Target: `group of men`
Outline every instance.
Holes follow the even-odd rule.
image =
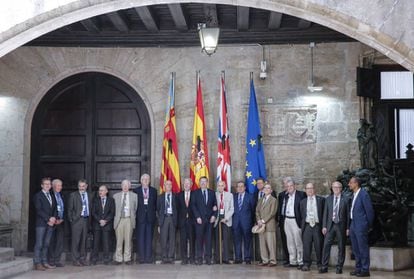
[[[342,184],[336,181],[332,185],[332,194],[326,198],[316,195],[313,183],[306,184],[304,192],[297,190],[293,178],[287,177],[283,180],[284,189],[277,197],[270,184],[261,178],[256,179],[257,191],[253,194],[247,192],[244,182],[238,181],[235,194],[225,191],[226,185],[224,181],[219,181],[215,192],[210,189],[207,176],[199,179],[199,190],[192,191],[192,180],[188,178],[184,179],[183,190],[177,194],[172,193],[172,184],[170,180],[165,181],[162,194],[158,196],[156,189],[150,186],[150,175],[144,174],[141,178],[141,185],[131,191],[131,183],[128,179],[121,182],[121,191],[109,197],[107,185],[99,186],[98,194],[94,195],[87,191],[87,180],[78,180],[78,190],[65,197],[62,194],[62,181],[58,179],[43,178],[41,182],[42,190],[33,196],[36,210],[36,239],[34,260],[35,270],[44,270],[64,266],[60,261],[63,250],[64,222],[69,222],[71,229],[71,250],[73,265],[80,266],[97,264],[102,249],[102,263],[107,264],[133,264],[132,241],[135,229],[137,263],[154,263],[153,250],[154,230],[157,226],[160,236],[162,263],[173,263],[175,259],[175,244],[177,227],[180,234],[180,255],[182,264],[195,264],[230,263],[229,247],[231,232],[233,236],[234,264],[251,264],[253,260],[252,246],[261,251],[258,265],[271,267],[276,265],[276,237],[277,225],[280,229],[284,258],[284,267],[296,267],[303,271],[309,271],[311,264],[312,245],[315,252],[317,265],[320,273],[327,273],[331,247],[335,238],[338,244],[338,259],[335,273],[341,273],[345,258],[346,236],[350,236],[356,261],[355,270],[350,274],[360,277],[369,276],[369,252],[367,236],[372,223],[374,214],[369,196],[360,186],[360,181],[355,176],[350,180],[349,187],[354,192],[353,199],[342,194]],[[86,243],[89,230],[93,231],[93,246],[89,262],[86,261]],[[110,253],[111,247],[113,230],[116,237],[115,254]],[[254,242],[252,230],[259,235]],[[214,257],[213,252],[213,235],[215,240]]]

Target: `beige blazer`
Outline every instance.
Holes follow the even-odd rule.
[[[277,208],[277,199],[270,195],[269,194],[268,200],[263,204],[265,197],[261,198],[258,202],[256,208],[256,220],[263,220],[265,223],[265,232],[275,232],[276,230],[276,219],[275,219]]]
[[[224,211],[224,217],[227,221],[225,224],[229,227],[233,226],[232,225],[232,217],[234,213],[234,199],[232,194],[224,191],[223,193]],[[221,194],[218,192],[216,192],[217,208],[217,215],[216,217],[218,217],[219,212],[220,208]],[[215,228],[218,224],[218,218],[216,218],[216,220],[214,226]]]
[[[131,191],[129,191],[129,204],[130,218],[131,226],[134,230],[136,223],[136,212],[138,205],[138,201],[137,194]],[[120,221],[122,209],[122,201],[123,191],[116,193],[113,197],[115,201],[115,209],[114,226],[115,231]]]

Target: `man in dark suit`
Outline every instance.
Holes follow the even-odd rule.
[[[195,223],[193,214],[190,206],[192,197],[191,189],[192,185],[192,180],[189,178],[185,178],[183,186],[184,190],[177,195],[178,224],[180,232],[181,264],[185,265],[189,263],[193,264],[195,259]],[[189,255],[188,252],[188,247],[189,249]]]
[[[370,275],[369,269],[370,265],[370,259],[368,241],[368,233],[372,226],[374,219],[374,212],[371,200],[369,195],[365,190],[361,188],[361,181],[356,177],[352,177],[348,184],[353,193],[353,197],[350,212],[350,217],[351,221],[350,226],[350,235],[352,246],[352,250],[355,257],[355,270],[350,273],[352,276],[363,277],[369,277]]]
[[[157,190],[149,185],[150,183],[150,176],[147,174],[143,174],[141,177],[141,186],[134,189],[134,191],[138,197],[138,205],[136,213],[137,222],[136,239],[137,243],[138,259],[139,263],[153,263],[152,246],[155,222],[156,222],[157,196]]]
[[[293,181],[291,177],[286,177],[284,178],[283,179],[283,191],[280,192],[277,199],[278,199],[278,206],[276,218],[277,218],[278,224],[280,231],[282,245],[284,266],[289,266],[289,252],[288,252],[286,236],[284,225],[285,221],[285,210],[286,204],[287,186],[289,181]]]
[[[203,262],[203,250],[204,252],[204,259],[206,264],[209,265],[211,264],[212,247],[212,232],[217,213],[217,204],[215,192],[209,189],[208,188],[208,177],[201,177],[199,181],[200,188],[192,193],[193,197],[191,201],[191,208],[195,218],[196,222],[195,226],[196,236],[196,257],[197,259],[196,264],[201,265]]]
[[[54,179],[52,182],[53,191],[52,193],[52,197],[56,203],[57,215],[54,227],[54,231],[51,239],[49,248],[48,252],[49,264],[58,267],[63,267],[64,265],[60,262],[64,247],[64,241],[65,227],[64,223],[65,215],[65,206],[64,197],[62,193],[62,188],[63,182],[59,179]]]
[[[319,271],[319,273],[324,273],[328,272],[328,266],[330,255],[331,247],[334,239],[336,239],[338,244],[338,257],[336,267],[336,273],[341,275],[345,259],[345,252],[346,238],[349,233],[349,198],[341,194],[342,190],[342,185],[339,181],[332,182],[332,192],[334,193],[326,198],[322,224],[323,224],[322,232],[325,236],[322,258],[322,267]]]
[[[303,248],[303,264],[302,271],[309,271],[312,262],[311,258],[312,250],[312,242],[314,247],[317,263],[318,268],[321,268],[322,262],[322,246],[323,242],[322,227],[323,214],[325,199],[322,197],[315,195],[315,188],[313,183],[308,183],[305,187],[307,198],[303,199],[300,204],[301,220],[301,225]]]
[[[252,256],[251,250],[252,242],[252,234],[251,229],[253,225],[253,221],[255,217],[256,204],[253,195],[245,191],[246,189],[244,181],[239,181],[236,188],[237,193],[234,194],[234,211],[232,223],[233,231],[233,236],[235,255],[235,261],[234,263],[238,264],[242,263],[243,258],[242,251],[242,244],[244,244],[244,260],[246,264],[251,264]]]
[[[72,240],[71,247],[72,258],[74,266],[82,266],[87,265],[86,261],[86,241],[90,223],[91,210],[92,206],[92,196],[94,195],[88,193],[87,190],[88,185],[86,179],[82,179],[78,181],[78,191],[72,192],[70,195],[68,205],[68,218],[71,225]]]
[[[35,194],[33,198],[33,201],[36,212],[36,240],[34,250],[34,257],[33,261],[35,270],[43,271],[47,269],[52,269],[56,267],[49,264],[47,260],[47,255],[50,242],[52,236],[57,215],[56,204],[50,193],[51,185],[51,178],[43,178],[41,181],[41,186],[42,190]]]
[[[296,267],[300,270],[303,266],[303,248],[301,228],[302,223],[300,209],[300,203],[305,197],[306,199],[306,194],[302,191],[296,190],[296,186],[294,180],[287,181],[287,193],[285,196],[285,202],[284,213],[285,219],[284,224],[287,243],[289,254],[289,265],[286,265],[286,267]]]
[[[111,245],[112,241],[111,237],[113,230],[113,223],[115,212],[115,203],[113,198],[108,196],[108,190],[107,186],[103,185],[99,187],[98,195],[93,201],[92,210],[93,224],[92,224],[94,240],[93,245],[93,251],[91,257],[91,262],[94,266],[97,263],[99,255],[100,246],[102,240],[103,256],[103,263],[106,265],[111,262],[111,258],[109,252]]]
[[[169,179],[164,182],[164,193],[159,196],[157,200],[157,210],[159,225],[160,236],[162,255],[162,263],[165,264],[170,263],[174,263],[175,257],[175,234],[177,223],[177,211],[176,200],[172,191],[172,183]]]

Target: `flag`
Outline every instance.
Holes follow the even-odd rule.
[[[250,87],[250,96],[248,116],[247,132],[246,141],[246,167],[245,178],[247,190],[249,193],[253,193],[257,190],[256,185],[256,179],[260,177],[266,180],[267,176],[266,175],[265,161],[264,154],[258,109],[257,104],[253,80],[251,76]]]
[[[219,112],[218,145],[217,170],[216,182],[221,181],[226,181],[226,186],[225,191],[230,192],[231,188],[231,165],[230,148],[229,135],[228,124],[227,111],[226,94],[224,77],[222,74],[220,81],[220,103]]]
[[[176,130],[175,111],[175,73],[172,73],[171,78],[168,99],[164,129],[163,145],[162,154],[162,160],[160,182],[160,189],[161,193],[164,192],[164,182],[169,179],[172,183],[172,192],[176,193],[180,192],[180,175],[178,159],[178,150]]]
[[[204,176],[209,177],[209,165],[208,158],[207,139],[206,135],[205,126],[203,104],[200,77],[199,73],[197,73],[197,91],[195,112],[194,117],[194,121],[193,134],[191,155],[190,172],[190,177],[193,182],[192,190],[195,190],[199,188],[199,179]]]

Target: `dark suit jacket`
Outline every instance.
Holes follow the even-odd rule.
[[[305,192],[297,190],[296,191],[295,195],[294,208],[296,222],[299,228],[301,228],[302,222],[301,214],[300,209],[300,205],[301,201],[307,197]],[[290,195],[286,194],[285,194],[285,199]],[[283,203],[283,201],[279,201],[279,203]],[[289,200],[286,200],[286,206],[288,201]]]
[[[215,192],[209,189],[207,189],[208,196],[207,205],[205,204],[201,188],[197,190],[192,192],[191,207],[193,214],[195,219],[200,218],[201,218],[203,223],[209,223],[212,216],[216,216],[217,212],[213,211],[213,207],[218,205],[217,204]]]
[[[103,229],[101,230],[109,231],[113,229],[113,222],[115,214],[115,202],[113,198],[107,196],[105,206],[102,210],[101,198],[98,196],[93,199],[92,211],[93,223],[93,228],[94,230],[98,230]],[[101,220],[106,220],[107,222],[105,226],[101,227],[99,221]]]
[[[353,211],[353,217],[351,225],[351,229],[355,231],[368,231],[372,225],[374,220],[374,216],[375,216],[371,200],[369,194],[365,190],[361,188],[359,193],[355,201]],[[352,201],[350,206],[351,208]]]
[[[323,213],[325,205],[325,200],[323,197],[315,195],[316,201],[317,213],[318,217],[319,223],[322,227],[323,219]],[[308,199],[306,198],[300,202],[301,225],[302,233],[304,232],[305,227],[306,223],[307,207],[307,203]]]
[[[68,218],[71,223],[75,223],[77,221],[81,218],[82,206],[82,200],[81,195],[79,191],[75,191],[70,194],[68,202],[67,210],[67,214]],[[88,195],[89,215],[89,220],[91,220],[92,210],[92,205],[94,194],[95,193],[88,192],[87,195]]]
[[[144,205],[144,197],[143,193],[142,186],[135,188],[133,191],[137,194],[138,198],[138,205],[137,209],[136,214],[137,223],[143,224],[144,223],[154,224],[156,221],[157,199],[157,190],[154,188],[150,186],[149,188],[149,192],[148,205]]]
[[[56,202],[53,198],[53,196],[51,193],[52,206],[43,191],[39,191],[34,195],[33,200],[34,205],[36,210],[36,227],[44,227],[48,226],[47,223],[51,217],[57,217]]]
[[[178,193],[176,197],[176,201],[178,214],[178,225],[181,227],[185,226],[187,215],[188,213],[188,220],[192,225],[194,222],[194,218],[193,213],[191,209],[191,202],[194,196],[193,197],[194,193],[193,191],[190,195],[189,205],[187,209],[185,199],[185,192],[183,191],[179,193]]]
[[[278,222],[279,226],[283,225],[284,220],[284,216],[282,214],[283,201],[284,201],[286,193],[286,191],[283,191],[279,193],[277,198],[278,202],[278,205],[276,217]]]
[[[166,203],[165,198],[166,193],[162,193],[157,199],[157,210],[159,226],[161,227],[164,223],[165,217],[165,212],[166,208],[165,207]],[[172,206],[171,204],[172,210],[172,215],[174,227],[178,226],[177,225],[177,215],[178,217],[177,210],[177,204],[175,195],[171,192],[171,198]]]
[[[244,229],[248,229],[250,230],[254,221],[255,217],[256,207],[256,203],[253,195],[249,193],[245,192],[242,205],[241,210],[239,210],[238,201],[238,193],[234,193],[234,211],[232,223],[233,228],[237,229],[239,225],[240,224]]]
[[[339,219],[339,223],[338,223],[341,228],[341,230],[346,231],[346,229],[349,229],[349,198],[343,194],[341,194],[341,197],[339,203],[338,213]],[[325,205],[323,217],[323,228],[327,228],[328,231],[332,228],[333,224],[333,213],[334,199],[334,195],[332,194],[325,199]]]

